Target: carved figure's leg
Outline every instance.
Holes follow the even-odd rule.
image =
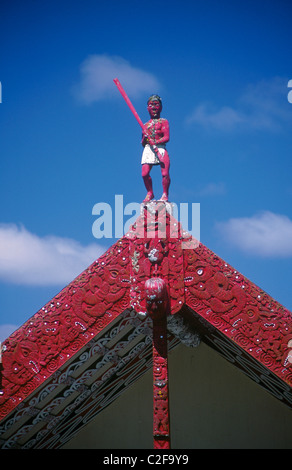
[[[148,164],[143,164],[142,167],[142,175],[147,192],[146,198],[145,198],[143,202],[147,202],[153,199],[154,197],[154,195],[152,185],[152,179],[150,175],[150,171],[152,167],[152,165]]]
[[[168,201],[168,197],[170,182],[170,178],[169,173],[170,163],[169,156],[167,151],[165,151],[164,155],[161,159],[161,165],[160,163],[161,168],[162,180],[163,193],[160,199],[160,200],[164,201]]]

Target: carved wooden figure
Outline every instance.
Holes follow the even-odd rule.
[[[163,193],[160,199],[162,201],[168,201],[169,188],[170,184],[170,178],[169,174],[170,162],[168,153],[166,149],[166,144],[169,140],[170,136],[169,129],[169,123],[165,118],[161,118],[162,104],[161,98],[157,95],[151,95],[148,100],[147,104],[147,108],[151,119],[144,125],[138,114],[122,86],[118,79],[115,77],[114,82],[131,110],[142,129],[142,144],[144,148],[142,156],[142,175],[147,192],[147,194],[143,202],[148,202],[154,199],[154,195],[150,173],[153,165],[160,165],[161,169]]]
[[[144,202],[148,202],[154,198],[154,194],[152,184],[152,179],[149,173],[154,165],[160,165],[161,169],[163,193],[160,199],[162,201],[168,201],[168,197],[170,182],[169,170],[170,166],[170,162],[168,153],[166,149],[166,144],[169,140],[170,136],[169,129],[169,124],[167,120],[160,117],[162,109],[162,103],[161,98],[157,95],[151,95],[147,104],[147,108],[151,119],[145,124],[142,139],[142,145],[145,147],[142,155],[142,175],[147,192]]]

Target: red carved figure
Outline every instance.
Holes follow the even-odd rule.
[[[150,176],[150,172],[153,165],[159,164],[161,167],[163,192],[161,199],[163,201],[168,201],[168,193],[170,184],[169,167],[170,165],[169,156],[165,146],[169,139],[169,124],[167,120],[160,117],[162,106],[161,98],[157,95],[151,95],[147,103],[147,108],[151,119],[144,125],[122,86],[117,78],[113,80],[123,97],[143,130],[142,143],[144,147],[142,158],[142,176],[147,190],[147,194],[144,202],[148,202],[154,198],[154,195],[152,185],[152,180]]]
[[[168,195],[170,183],[169,169],[170,165],[169,155],[166,149],[166,144],[169,140],[169,125],[168,121],[160,116],[162,109],[162,101],[158,95],[151,95],[147,104],[147,108],[151,119],[144,125],[144,129],[142,137],[142,144],[144,148],[142,156],[142,175],[147,192],[144,202],[148,202],[154,198],[152,183],[152,179],[150,173],[153,165],[160,165],[161,169],[163,193],[160,200],[164,201],[168,201]]]

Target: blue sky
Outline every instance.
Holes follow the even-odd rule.
[[[286,1],[163,1],[157,2],[85,0],[63,1],[2,0],[0,8],[0,81],[2,85],[2,102],[0,106],[0,193],[1,197],[0,224],[0,341],[29,318],[116,240],[96,239],[91,232],[95,217],[92,213],[93,206],[101,201],[114,206],[115,195],[123,195],[124,204],[143,201],[145,191],[141,176],[141,129],[111,80],[116,77],[120,79],[143,121],[148,121],[146,103],[150,94],[158,93],[163,99],[163,116],[169,120],[171,137],[168,147],[171,160],[170,200],[176,203],[201,203],[201,241],[217,254],[291,310],[292,224],[291,135],[292,105],[288,100],[288,81],[292,79],[291,54],[291,3]],[[152,171],[156,196],[161,196],[161,181],[159,168]]]

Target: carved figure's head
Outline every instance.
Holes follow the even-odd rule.
[[[157,119],[161,116],[160,115],[162,108],[162,102],[161,98],[157,95],[151,95],[148,100],[147,103],[147,108],[151,118],[153,119]]]
[[[147,311],[149,315],[152,319],[158,319],[163,317],[167,313],[168,301],[168,296],[166,283],[163,279],[159,278],[151,278],[146,280],[145,284],[146,300]]]

